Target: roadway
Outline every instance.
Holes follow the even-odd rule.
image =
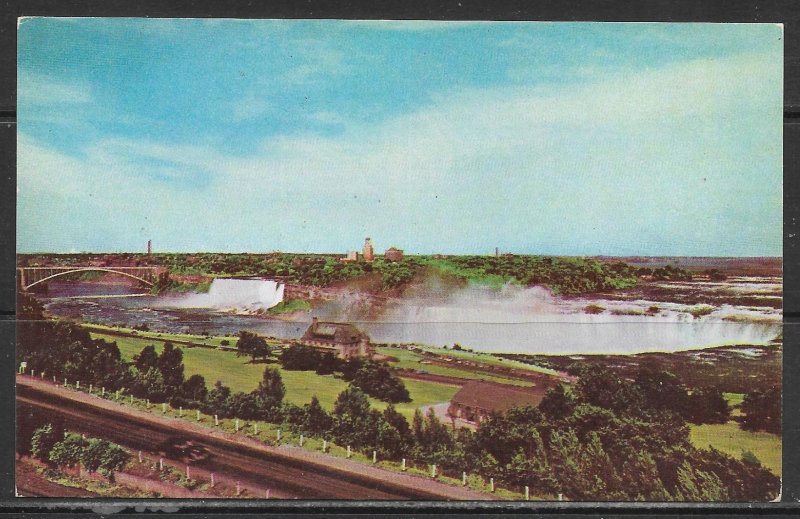
[[[208,458],[193,462],[192,468],[199,477],[214,472],[218,480],[239,481],[244,488],[259,489],[270,489],[275,497],[308,499],[415,500],[467,499],[476,500],[494,499],[495,496],[445,484],[422,477],[395,473],[349,460],[292,449],[262,446],[253,441],[244,442],[228,437],[232,435],[175,419],[163,418],[127,408],[109,401],[24,377],[17,377],[17,398],[18,412],[31,410],[62,418],[68,429],[115,442],[135,452],[139,450],[158,456],[158,445],[175,437],[185,438],[206,448],[209,454]],[[168,463],[180,467],[182,461],[165,459]]]

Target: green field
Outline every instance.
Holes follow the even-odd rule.
[[[691,425],[690,436],[692,443],[699,448],[705,448],[711,446],[740,460],[744,451],[750,451],[759,459],[764,466],[780,477],[782,473],[782,440],[781,436],[765,432],[753,432],[742,430],[736,422],[731,421],[725,424],[715,424]]]
[[[218,379],[235,391],[249,392],[256,388],[261,378],[266,365],[274,366],[279,369],[286,389],[285,401],[298,405],[308,404],[315,395],[325,409],[331,410],[338,395],[347,388],[347,382],[330,375],[321,376],[311,371],[285,371],[276,363],[267,364],[260,363],[252,364],[249,357],[239,357],[232,351],[204,348],[179,346],[182,350],[186,377],[196,374],[203,375],[209,390]],[[420,406],[447,402],[459,388],[455,386],[414,380],[404,380],[413,402],[396,405],[398,411],[410,419]],[[135,337],[121,337],[92,332],[92,337],[116,343],[124,359],[129,361],[147,345],[154,345],[158,353],[163,349],[163,343],[146,338]],[[372,405],[379,409],[386,408],[386,403],[371,398]],[[174,335],[175,339],[186,340],[186,336]],[[158,339],[170,338],[166,334]]]
[[[512,378],[475,372],[464,369],[459,369],[458,365],[448,366],[443,366],[435,364],[425,363],[426,357],[417,353],[400,348],[388,347],[377,347],[375,352],[396,358],[397,362],[391,362],[390,365],[395,368],[406,369],[425,372],[430,374],[468,379],[477,379],[522,386],[529,386],[533,385],[531,382]]]
[[[151,339],[157,341],[183,341],[215,347],[222,346],[222,341],[227,341],[229,347],[235,347],[238,337],[234,336],[213,336],[169,333],[165,332],[135,330],[134,328],[115,327],[97,324],[82,324],[82,326],[88,329],[92,332],[96,332],[101,334],[106,331],[128,334],[132,334],[144,339]],[[113,339],[119,339],[118,336],[108,335]]]

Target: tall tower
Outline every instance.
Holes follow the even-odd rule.
[[[152,253],[151,240],[148,240],[147,243],[147,255],[150,256],[151,256]]]
[[[369,262],[374,262],[374,251],[372,243],[371,238],[367,237],[364,244],[363,255],[364,261]]]

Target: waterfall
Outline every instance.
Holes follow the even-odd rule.
[[[266,309],[272,308],[283,301],[284,285],[273,280],[259,279],[240,279],[218,278],[213,280],[208,292],[209,304],[210,308],[247,310]]]
[[[272,308],[284,300],[284,284],[271,280],[259,278],[214,278],[208,292],[204,294],[194,294],[175,300],[166,301],[163,306],[182,308],[209,308],[219,310],[248,312]]]

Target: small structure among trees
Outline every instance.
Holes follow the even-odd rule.
[[[300,340],[301,344],[313,347],[319,350],[333,352],[337,357],[347,359],[357,357],[372,357],[375,348],[371,345],[369,336],[351,324],[347,323],[329,322],[320,321],[314,316],[311,324]]]
[[[502,414],[514,407],[538,406],[544,396],[544,390],[538,390],[534,388],[525,388],[479,380],[474,380],[467,383],[452,397],[447,413],[450,417],[459,418],[472,423],[480,423],[493,414]]]

